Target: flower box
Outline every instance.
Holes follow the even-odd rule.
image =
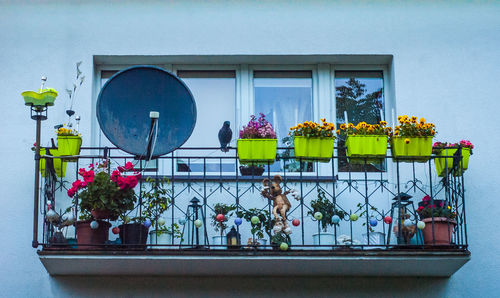
[[[454,159],[453,157],[458,149],[451,148],[453,149],[444,149],[436,156],[449,156],[445,158],[435,158],[434,160],[437,173],[439,177],[444,177],[447,173],[451,173],[453,169],[453,163]],[[469,161],[470,153],[470,148],[462,148],[462,170],[456,170],[452,173],[456,176],[461,176],[466,169],[467,171]]]
[[[25,102],[25,105],[30,106],[40,107],[41,108],[47,106],[53,106],[56,98],[58,94],[54,89],[44,89],[43,92],[25,91],[21,93]]]
[[[276,158],[277,144],[277,139],[237,139],[237,146],[238,156],[241,163],[250,163],[254,162],[269,163],[273,164]]]
[[[67,164],[66,162],[59,158],[52,158],[54,169],[56,173],[57,177],[65,177],[66,170]],[[41,158],[40,161],[40,170],[42,177],[45,177],[46,159],[47,158]],[[59,156],[58,150],[56,149],[49,149],[52,156]],[[40,148],[40,155],[47,155],[46,148]]]
[[[82,142],[82,140],[80,136],[57,136],[58,146],[58,151],[61,157],[62,156],[75,156],[80,154],[80,149]],[[76,159],[72,159],[68,161],[76,161]]]
[[[399,161],[408,162],[416,161],[419,162],[425,162],[429,160],[431,156],[432,152],[432,141],[433,137],[392,137],[392,153],[393,157]]]
[[[303,158],[307,160],[318,160],[324,162],[329,162],[333,155],[333,151],[334,143],[335,138],[331,137],[314,137],[294,136],[294,146],[295,158]]]
[[[348,156],[351,163],[364,163],[366,159],[366,163],[380,163],[386,155],[387,151],[387,135],[356,135],[354,136],[348,136],[346,142],[346,155]]]

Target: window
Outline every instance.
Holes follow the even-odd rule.
[[[182,147],[216,147],[220,146],[218,135],[219,130],[222,126],[224,121],[230,121],[233,132],[233,139],[237,140],[237,133],[234,132],[236,125],[235,103],[236,85],[236,76],[235,71],[231,70],[227,71],[204,71],[178,70],[177,74],[185,83],[191,91],[196,102],[197,110],[197,123],[191,136]],[[207,172],[229,172],[234,173],[236,165],[234,160],[207,159],[206,168]],[[177,171],[182,172],[190,171],[193,172],[203,172],[204,165],[203,160],[190,160],[189,164],[177,164]],[[220,150],[204,151],[189,151],[185,152],[178,152],[178,154],[186,154],[192,156],[214,156],[225,155]],[[230,145],[235,146],[235,140]]]
[[[291,142],[288,136],[289,128],[301,122],[313,119],[312,104],[312,75],[311,71],[254,71],[254,101],[255,113],[263,113],[268,121],[272,124],[277,134],[278,142],[278,146],[285,146]],[[271,171],[281,171],[284,166],[287,170],[298,169],[298,163],[293,160],[288,160],[281,165],[277,162],[271,166]]]
[[[331,121],[335,120],[337,126],[345,121],[344,112],[348,114],[349,122],[356,124],[360,121],[375,123],[386,118],[388,108],[385,93],[387,87],[386,68],[383,64],[371,66],[318,64],[278,65],[267,64],[251,65],[242,64],[226,65],[170,65],[158,65],[171,71],[181,78],[190,89],[195,99],[198,113],[197,122],[192,135],[182,147],[219,147],[217,135],[224,121],[230,121],[233,132],[233,140],[229,146],[235,147],[239,129],[249,121],[249,115],[263,113],[276,130],[279,147],[293,146],[293,141],[288,138],[289,128],[301,122],[309,120],[319,122],[322,117]],[[233,175],[238,168],[237,160],[229,158],[221,159],[206,159],[207,173]],[[204,166],[204,159],[186,158],[176,165],[174,171],[181,172],[202,173]],[[340,158],[335,160],[335,172],[363,171],[363,165],[350,164],[345,156],[345,150],[339,149],[336,153]],[[331,175],[332,165],[312,163],[304,161],[302,170],[312,175]],[[271,172],[296,172],[300,171],[300,163],[292,159],[287,161],[282,160],[271,165]],[[182,150],[175,154],[187,156],[206,156],[217,157],[229,155],[218,150]],[[130,65],[117,68],[99,66],[101,86],[116,72]],[[368,164],[368,172],[386,172],[386,164]],[[95,138],[97,146],[112,146],[102,133]],[[160,172],[167,174],[171,173],[172,166],[160,165]],[[282,150],[278,154],[293,156],[293,152]],[[336,144],[340,147],[344,147],[344,142],[340,139]],[[98,125],[96,132],[100,133]]]
[[[344,116],[346,111],[348,116],[348,121],[355,125],[360,122],[364,121],[370,124],[375,124],[382,120],[384,113],[384,90],[383,75],[382,71],[335,71],[335,78],[336,121],[338,126],[345,121]],[[364,171],[364,165],[359,165],[349,164],[346,155],[345,149],[342,149],[346,143],[340,139],[337,143],[339,148],[338,153],[338,170],[341,172],[350,171]],[[367,170],[373,172],[385,171],[385,163],[380,163],[376,164],[369,164]]]

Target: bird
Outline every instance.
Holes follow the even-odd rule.
[[[48,209],[46,213],[46,219],[50,222],[55,224],[59,222],[60,217],[58,213],[54,211],[51,207],[51,202],[49,201],[47,202],[48,208]]]
[[[221,147],[221,151],[223,152],[227,152],[229,151],[228,146],[232,139],[232,131],[230,127],[230,121],[225,121],[222,127],[219,131],[218,136]]]

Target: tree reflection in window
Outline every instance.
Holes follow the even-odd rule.
[[[370,124],[375,124],[381,121],[381,111],[384,111],[384,97],[383,74],[381,71],[335,71],[335,78],[336,102],[336,116],[337,128],[340,124],[345,122],[344,116],[344,112],[347,111],[348,117],[348,121],[355,125],[360,122],[364,121]],[[339,148],[337,151],[339,157],[338,162],[338,168],[339,172],[354,171],[352,172],[364,171],[364,165],[354,164],[350,164],[346,157],[345,140],[339,139],[337,143]],[[372,172],[378,172],[385,171],[385,162],[375,164],[368,164],[366,170]]]

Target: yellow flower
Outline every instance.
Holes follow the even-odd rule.
[[[380,125],[382,126],[386,126],[387,124],[387,122],[385,121],[380,121]]]
[[[451,210],[451,206],[446,207],[450,210]]]
[[[319,119],[323,122],[326,122],[326,119],[324,118]]]
[[[345,130],[347,127],[345,123],[343,124],[341,124],[339,128],[342,130]]]
[[[413,123],[416,123],[417,122],[417,118],[418,117],[412,116],[410,120],[412,124]]]
[[[354,128],[354,124],[353,123],[349,123],[348,126],[348,128]]]
[[[410,143],[410,139],[408,138],[406,138],[405,141],[406,144],[409,144]]]
[[[426,120],[425,118],[420,118],[420,124],[424,124]]]
[[[340,135],[340,130],[338,130],[336,131],[337,135]]]
[[[435,133],[435,130],[431,130],[431,135],[435,135],[436,131]]]

